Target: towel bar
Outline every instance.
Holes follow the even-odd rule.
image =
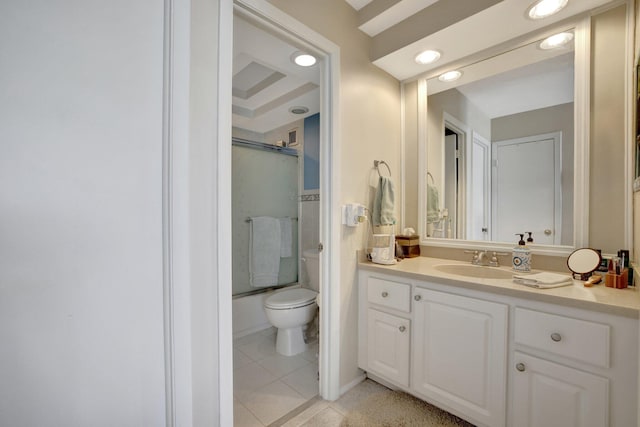
[[[245,220],[246,223],[248,223],[252,221],[252,218],[251,217],[247,217]],[[296,217],[290,217],[291,220],[298,220],[298,218]]]
[[[434,184],[434,180],[433,175],[429,172],[427,172],[427,177],[431,179],[431,183]]]

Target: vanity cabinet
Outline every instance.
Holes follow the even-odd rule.
[[[412,382],[411,387],[415,393],[440,406],[451,408],[470,419],[485,425],[498,426],[504,425],[506,405],[505,406],[508,305],[426,289],[416,286],[414,290],[414,313]]]
[[[410,324],[409,320],[395,316],[373,309],[368,309],[368,339],[367,356],[369,369],[386,378],[404,387],[409,387],[409,374]]]
[[[538,309],[516,306],[513,311],[514,332],[512,365],[510,369],[511,387],[511,420],[519,426],[527,427],[548,426],[570,426],[590,427],[635,425],[636,416],[634,408],[637,398],[637,369],[633,360],[637,352],[637,333],[634,326],[624,324],[626,319],[578,310],[569,310],[548,306]],[[626,375],[634,378],[625,378],[625,367],[629,368]]]
[[[421,280],[361,269],[359,273],[359,366],[372,378],[403,390],[461,417],[478,426],[556,427],[573,426],[583,427],[600,426],[622,427],[638,425],[638,341],[639,331],[637,315],[617,315],[604,310],[591,310],[561,304],[533,300],[529,292],[520,297],[512,290],[509,295],[486,291],[481,287],[457,286],[455,281]]]
[[[521,427],[580,426],[587,427],[600,427],[609,425],[608,420],[608,395],[609,383],[608,379],[519,352],[514,352],[514,368],[516,372],[513,377],[513,419]]]
[[[508,305],[428,289],[413,282],[391,277],[360,272],[359,323],[359,366],[374,376],[480,425],[493,426],[505,426],[505,405]]]
[[[399,386],[409,387],[411,321],[409,320],[411,284],[374,276],[367,279],[367,285],[363,290],[360,312],[366,314],[366,322],[359,322],[364,329],[360,331],[361,343],[365,348],[360,350],[360,354],[363,358],[361,365],[367,365],[370,371],[375,373]]]

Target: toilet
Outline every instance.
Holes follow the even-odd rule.
[[[275,293],[267,298],[264,303],[264,308],[267,317],[271,324],[277,328],[276,349],[277,353],[286,356],[291,356],[307,351],[307,345],[304,340],[303,328],[314,319],[317,309],[316,299],[318,295],[319,276],[318,263],[318,250],[303,250],[304,260],[310,279],[310,285],[312,289],[304,288],[296,288],[283,290]]]

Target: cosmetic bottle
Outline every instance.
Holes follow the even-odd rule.
[[[628,286],[633,286],[633,268],[630,268],[630,251],[628,250],[622,250],[622,249],[618,251],[618,255],[622,260],[623,268],[628,268]]]
[[[517,246],[513,248],[512,259],[513,270],[520,272],[531,272],[531,253],[524,240],[524,234],[516,234],[516,236],[521,236]]]

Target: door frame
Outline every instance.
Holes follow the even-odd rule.
[[[339,46],[264,0],[234,0],[234,11],[255,22],[265,25],[271,30],[286,38],[294,40],[322,58],[319,62],[321,67],[320,146],[320,240],[324,249],[320,252],[320,346],[319,352],[320,396],[327,400],[336,400],[340,394],[339,374],[340,356],[340,297],[339,293],[340,273],[340,232],[339,186],[340,179],[339,133],[339,100],[340,50]],[[233,366],[220,366],[221,371],[231,370]],[[231,106],[231,97],[227,101]],[[228,81],[229,88],[233,82]],[[232,283],[224,284],[230,287]]]
[[[476,160],[474,154],[473,147],[477,144],[484,146],[486,148],[485,155],[482,161],[484,164],[486,173],[483,177],[483,186],[485,190],[485,195],[489,195],[483,200],[483,210],[486,223],[484,224],[486,227],[490,227],[491,219],[492,198],[491,193],[491,167],[492,145],[490,141],[475,131],[472,131],[471,147],[470,152],[469,171],[470,179],[473,176],[471,172],[473,165]],[[467,224],[472,224],[472,209],[468,209]],[[483,240],[490,240],[492,235],[492,229],[488,232]],[[469,198],[469,207],[473,206]],[[471,190],[471,182],[469,187]]]
[[[544,140],[553,140],[554,148],[554,228],[553,245],[560,245],[562,234],[562,185],[561,181],[562,149],[562,132],[553,132],[493,142],[491,154],[492,161],[491,180],[491,191],[492,209],[493,213],[497,213],[497,173],[492,169],[497,168],[497,151],[500,146],[513,145],[528,143]],[[493,234],[498,228],[496,215],[493,215],[491,221],[492,235],[492,239],[497,238]],[[559,205],[560,209],[556,209]]]
[[[470,201],[470,195],[467,193],[470,186],[469,164],[471,144],[469,144],[471,132],[470,127],[466,124],[445,111],[443,114],[443,125],[442,129],[448,128],[458,135],[458,153],[459,157],[458,166],[458,184],[456,222],[456,233],[457,239],[466,238],[467,234],[466,224],[468,215],[468,208]],[[445,171],[442,167],[441,183],[445,183]],[[445,164],[444,151],[443,149],[441,163]]]

